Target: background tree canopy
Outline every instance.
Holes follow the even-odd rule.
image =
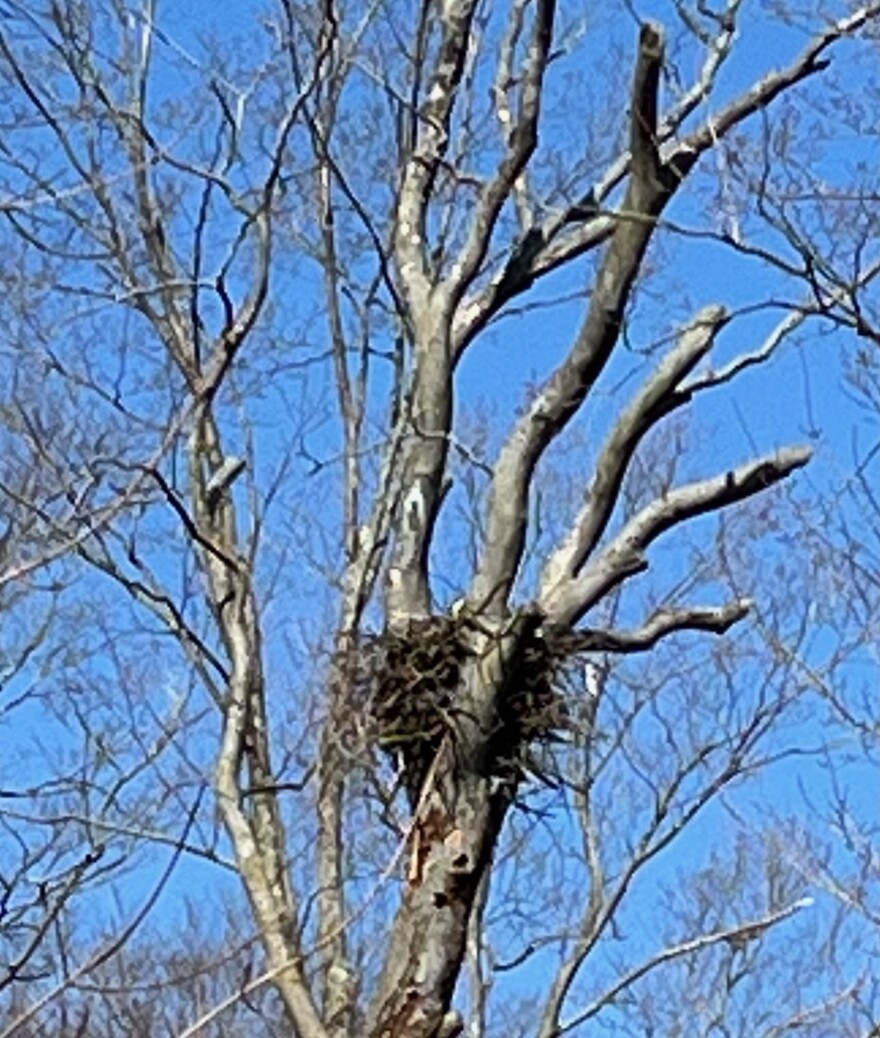
[[[393,1038],[728,1035],[863,1038],[880,1033],[877,646],[880,641],[880,353],[877,155],[879,3],[646,2],[270,0],[202,7],[165,0],[0,0],[0,438],[0,726],[0,1035]]]

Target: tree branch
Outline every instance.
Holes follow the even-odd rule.
[[[813,451],[806,447],[789,447],[763,458],[751,461],[716,477],[677,488],[648,505],[629,521],[596,558],[574,578],[542,591],[540,604],[550,622],[573,624],[604,596],[630,574],[647,567],[644,552],[655,539],[667,530],[687,520],[741,501],[782,480],[809,461]]]
[[[575,207],[547,218],[531,230],[528,250],[516,247],[507,266],[486,285],[475,292],[458,311],[453,335],[455,355],[459,356],[482,328],[512,299],[530,289],[537,280],[605,242],[615,231],[615,218],[610,214],[600,211],[600,207],[630,171],[631,155],[629,151],[616,158]],[[699,158],[733,128],[771,103],[775,98],[803,80],[827,67],[827,61],[818,60],[823,52],[840,39],[852,35],[880,13],[880,3],[864,5],[848,17],[840,20],[815,37],[804,51],[784,69],[771,72],[692,134],[661,149],[661,159],[683,178]],[[661,121],[654,137],[659,144],[670,140],[683,122],[708,95],[719,68],[731,48],[735,27],[723,26],[714,50],[705,63],[698,82]]]
[[[642,25],[639,38],[639,59],[636,66],[631,95],[632,111],[630,121],[630,172],[634,181],[648,183],[659,175],[659,159],[657,147],[657,118],[659,77],[663,56],[663,32],[659,24],[647,22]]]
[[[655,611],[640,627],[629,630],[601,629],[583,629],[573,632],[569,643],[576,652],[605,652],[623,654],[637,653],[651,649],[662,639],[675,632],[690,630],[722,634],[748,615],[751,605],[749,599],[740,599],[718,607],[695,607],[681,608],[663,607]]]
[[[441,37],[427,95],[419,113],[418,137],[404,169],[395,215],[394,256],[408,311],[408,324],[414,347],[413,371],[407,419],[409,427],[400,458],[397,485],[406,489],[395,506],[393,555],[388,570],[387,611],[390,625],[403,626],[411,617],[428,615],[431,607],[427,568],[427,558],[435,520],[443,497],[442,488],[452,416],[452,369],[450,345],[450,287],[433,287],[426,257],[427,214],[437,170],[448,146],[449,126],[467,56],[471,25],[477,5],[475,0],[448,0],[440,8]]]
[[[522,75],[519,109],[515,124],[509,128],[506,154],[493,178],[482,190],[467,238],[452,269],[455,277],[455,299],[460,299],[478,272],[486,256],[498,218],[518,178],[526,167],[537,146],[539,120],[544,78],[552,41],[556,0],[538,0],[535,13],[528,55]],[[500,110],[509,115],[507,109]]]
[[[395,255],[411,317],[423,309],[430,291],[429,273],[426,255],[426,217],[437,169],[448,147],[449,125],[467,53],[471,25],[477,5],[475,0],[449,0],[440,6],[438,16],[442,29],[436,60],[425,100],[419,112],[416,141],[404,170],[396,207],[395,226]]]
[[[830,59],[820,57],[832,44],[858,30],[880,13],[880,3],[864,5],[848,17],[833,23],[823,32],[815,37],[794,61],[783,69],[771,72],[758,81],[754,86],[721,110],[719,114],[709,119],[698,130],[664,150],[664,160],[682,176],[689,171],[702,153],[710,149],[733,128],[752,115],[768,106],[777,97],[793,86],[828,67]]]
[[[726,943],[735,951],[743,947],[748,943],[759,938],[768,930],[803,909],[812,906],[812,898],[803,898],[785,907],[768,913],[761,918],[729,927],[682,942],[657,953],[637,967],[629,971],[588,1006],[569,1020],[560,1023],[553,1032],[555,1038],[572,1031],[596,1015],[604,1008],[613,1004],[616,998],[634,983],[664,963],[692,954],[717,944]]]
[[[620,417],[608,437],[595,465],[595,472],[584,503],[566,539],[548,559],[541,580],[541,588],[550,589],[561,580],[570,579],[581,567],[600,539],[612,514],[626,470],[638,445],[648,431],[670,412],[690,400],[692,393],[676,392],[684,379],[710,350],[718,333],[728,320],[725,309],[711,305],[703,309],[683,332],[676,347],[670,351],[646,382],[634,400]]]
[[[658,77],[662,56],[662,38],[658,26],[643,26],[633,80],[631,134],[638,160],[633,164],[629,184],[611,244],[603,260],[584,322],[568,357],[558,367],[513,430],[498,456],[491,490],[484,553],[470,594],[474,609],[496,611],[503,609],[518,568],[525,538],[528,492],[534,468],[544,451],[576,413],[603,370],[617,340],[624,309],[660,212],[679,182],[660,177],[655,140]]]

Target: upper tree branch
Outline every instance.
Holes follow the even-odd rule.
[[[659,78],[663,55],[663,39],[661,26],[646,22],[641,28],[639,42],[639,59],[636,66],[632,89],[632,110],[630,120],[630,131],[631,175],[634,181],[648,183],[659,174],[659,159],[656,140]]]
[[[458,356],[484,326],[512,299],[528,290],[538,279],[606,241],[616,228],[614,218],[597,210],[623,180],[630,169],[631,155],[628,151],[616,158],[585,195],[586,202],[567,212],[553,214],[531,230],[528,250],[516,247],[505,269],[472,295],[458,311],[454,333],[455,352]],[[661,149],[661,158],[683,177],[700,157],[735,127],[771,103],[776,97],[825,68],[828,62],[818,59],[833,43],[858,31],[880,14],[880,3],[865,4],[846,18],[837,21],[815,37],[796,59],[783,69],[772,71],[682,141],[671,141],[683,121],[710,92],[717,72],[732,45],[733,29],[723,26],[716,43],[716,54],[707,58],[698,83],[662,120],[656,130],[657,143],[670,142]]]
[[[517,180],[526,167],[537,145],[539,120],[544,78],[552,40],[556,0],[538,0],[527,57],[522,74],[518,110],[515,121],[509,128],[506,153],[494,177],[482,190],[467,238],[452,269],[454,279],[456,300],[468,288],[485,259],[499,215]]]
[[[680,127],[690,114],[709,97],[720,71],[731,51],[737,36],[737,18],[743,0],[727,0],[724,11],[713,16],[718,22],[718,34],[710,38],[696,25],[689,11],[681,4],[676,4],[679,15],[686,23],[690,31],[704,42],[708,49],[700,72],[691,86],[680,98],[663,119],[660,131],[660,140],[665,140]]]
[[[560,581],[572,578],[595,547],[604,532],[616,502],[627,467],[639,443],[647,432],[666,415],[689,400],[692,394],[677,391],[683,380],[709,351],[718,333],[728,319],[722,307],[712,306],[704,309],[683,333],[677,345],[665,358],[615,424],[596,462],[594,475],[584,503],[566,539],[548,559],[541,580],[542,588],[550,589]]]
[[[404,169],[398,197],[395,218],[395,253],[405,296],[412,315],[423,308],[430,290],[430,279],[425,247],[426,235],[426,215],[438,168],[448,146],[450,121],[466,58],[472,20],[477,6],[476,0],[447,0],[439,5],[441,37],[426,97],[419,112],[416,141]]]
[[[655,500],[631,519],[594,560],[587,564],[575,578],[542,591],[541,604],[550,622],[573,624],[625,577],[646,567],[645,550],[663,532],[689,519],[743,500],[780,481],[807,463],[813,453],[808,447],[790,447],[760,459],[747,462],[737,468],[712,478],[682,486]]]
[[[880,2],[863,6],[848,17],[831,24],[825,31],[815,37],[794,61],[784,69],[771,72],[762,78],[747,91],[705,122],[698,130],[670,146],[664,157],[671,167],[687,173],[699,156],[716,145],[717,141],[745,119],[766,107],[777,97],[796,84],[828,67],[830,60],[821,56],[832,44],[858,30],[880,13]]]
[[[662,60],[662,37],[658,27],[649,25],[642,28],[632,90],[631,139],[636,157],[614,235],[599,271],[587,314],[570,354],[556,370],[516,426],[499,454],[492,485],[484,551],[471,593],[475,607],[496,610],[503,607],[516,574],[524,544],[528,490],[533,470],[541,455],[577,411],[603,369],[618,338],[624,308],[655,225],[655,221],[679,181],[662,177],[654,138],[659,70]]]

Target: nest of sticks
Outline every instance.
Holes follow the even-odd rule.
[[[423,782],[446,732],[454,733],[460,675],[471,653],[468,626],[476,621],[445,616],[436,616],[413,622],[405,632],[388,630],[363,637],[359,648],[353,701],[364,705],[372,742],[392,759],[413,807],[420,796]],[[555,784],[544,752],[540,766],[535,751],[563,740],[570,723],[563,678],[573,650],[564,632],[549,631],[536,624],[525,631],[510,667],[504,692],[500,697],[497,730],[491,734],[489,754],[491,773],[515,787],[527,773],[544,782]]]

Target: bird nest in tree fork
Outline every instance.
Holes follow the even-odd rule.
[[[354,700],[365,705],[373,743],[392,758],[413,807],[418,800],[423,782],[446,732],[455,737],[456,719],[463,714],[458,696],[463,668],[473,652],[470,645],[477,620],[436,616],[412,622],[406,631],[390,630],[365,636],[360,643]],[[526,771],[545,781],[552,781],[544,766],[539,767],[532,749],[559,740],[561,732],[569,726],[569,715],[560,680],[570,653],[563,637],[549,635],[536,624],[522,635],[498,700],[498,722],[489,739],[490,773],[515,787]]]

